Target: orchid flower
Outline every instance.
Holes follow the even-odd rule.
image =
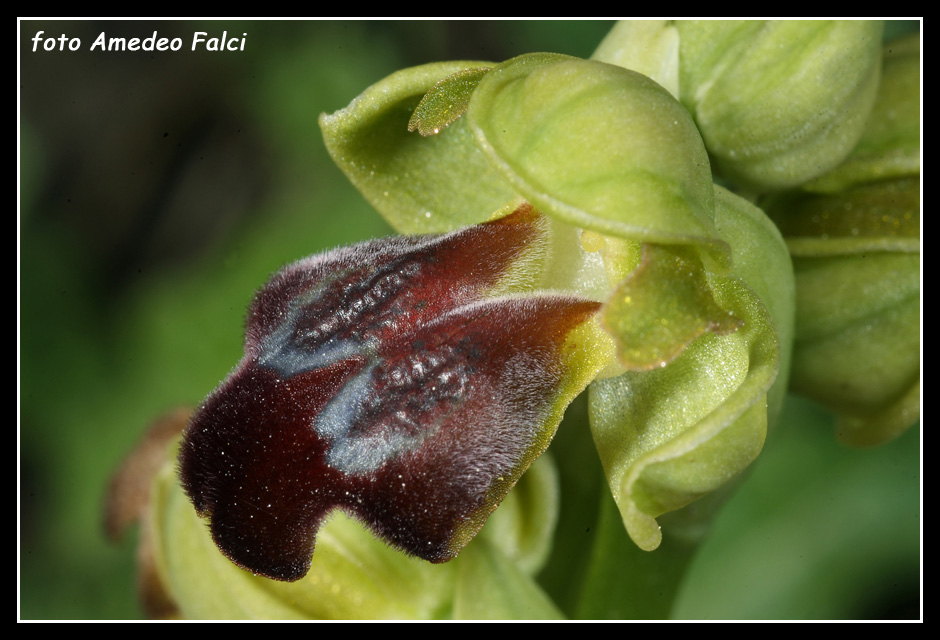
[[[182,437],[178,482],[172,466],[158,476],[151,530],[161,580],[186,615],[213,617],[603,617],[626,614],[666,615],[681,573],[728,490],[759,454],[788,387],[793,344],[812,332],[801,319],[817,296],[800,272],[798,247],[757,205],[758,197],[807,184],[844,163],[865,135],[881,81],[881,23],[650,23],[618,24],[591,60],[538,52],[499,63],[473,60],[429,64],[400,71],[369,87],[346,107],[319,120],[331,157],[365,198],[403,236],[377,240],[300,260],[272,276],[249,307],[243,360],[190,418]],[[587,577],[574,611],[559,609],[534,578],[548,558],[559,510],[559,471],[547,449],[569,404],[587,388],[591,435],[606,478],[595,547],[581,557]],[[612,586],[605,581],[635,553],[647,555]],[[624,600],[659,580],[668,585],[637,605]],[[798,346],[795,362],[818,356]]]

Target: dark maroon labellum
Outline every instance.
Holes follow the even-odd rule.
[[[560,295],[490,298],[485,296],[523,252],[538,247],[542,234],[539,216],[526,205],[506,218],[449,234],[379,240],[305,259],[282,270],[259,292],[249,310],[245,356],[235,371],[203,403],[186,430],[180,458],[181,482],[200,514],[209,518],[212,536],[222,551],[237,564],[260,575],[283,580],[297,580],[309,570],[317,527],[332,509],[341,509],[363,520],[378,535],[400,549],[433,562],[449,561],[472,537],[536,455],[547,445],[543,426],[566,376],[561,350],[570,331],[598,311],[598,303]]]

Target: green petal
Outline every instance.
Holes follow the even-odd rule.
[[[416,233],[446,231],[488,220],[492,213],[518,197],[513,190],[497,173],[478,149],[464,118],[459,118],[439,134],[427,137],[408,131],[408,122],[424,96],[441,80],[468,69],[484,67],[489,63],[459,61],[425,65],[399,71],[369,88],[345,108],[332,114],[322,114],[319,119],[326,146],[333,159],[366,198],[399,233]]]
[[[662,244],[688,244],[704,249],[705,259],[727,268],[728,249],[716,236],[713,221],[713,197],[710,166],[700,136],[686,110],[664,89],[643,75],[612,65],[551,54],[533,54],[506,61],[487,74],[474,92],[466,118],[482,150],[517,192],[541,211],[581,228],[627,239]]]
[[[490,70],[486,67],[464,69],[441,80],[423,97],[409,121],[408,131],[417,131],[424,136],[435,135],[452,123],[466,112],[473,91],[484,75]]]
[[[617,339],[617,355],[622,365],[631,370],[642,370],[664,366],[673,359],[693,340],[706,332],[726,333],[739,329],[741,321],[715,303],[707,286],[705,273],[695,254],[689,250],[648,244],[644,246],[642,263],[615,291],[604,307],[603,318],[606,330]]]
[[[767,197],[763,204],[782,230],[794,261],[798,295],[792,388],[837,412],[839,437],[849,444],[872,445],[894,437],[919,419],[920,389],[920,275],[921,213],[919,162],[920,149],[919,36],[885,45],[885,65],[881,89],[863,140],[844,164],[799,190]]]

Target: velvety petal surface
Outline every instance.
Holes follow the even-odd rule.
[[[514,276],[512,266],[527,250],[537,250],[540,218],[526,206],[509,217],[450,234],[376,241],[302,261],[277,274],[256,298],[249,311],[245,357],[233,374],[200,406],[186,432],[179,461],[183,485],[199,513],[208,518],[215,543],[238,565],[268,577],[295,581],[308,571],[318,525],[337,508],[353,515],[394,546],[432,562],[448,561],[472,538],[536,456],[546,448],[569,401],[586,386],[601,365],[598,331],[591,320],[600,303],[563,295],[488,297],[501,279]]]

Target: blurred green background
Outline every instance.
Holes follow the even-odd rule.
[[[106,543],[102,527],[102,500],[109,476],[153,419],[173,407],[197,404],[240,359],[244,311],[254,291],[282,264],[331,247],[392,233],[328,159],[317,124],[318,113],[338,110],[369,85],[399,68],[444,59],[501,60],[538,49],[588,57],[611,25],[604,22],[78,22],[20,22],[20,209],[19,616],[24,619],[134,618],[143,615],[134,592],[135,531],[116,546]],[[920,428],[876,450],[854,451],[835,444],[831,417],[805,402],[793,400],[752,473],[722,513],[688,576],[675,614],[691,618],[835,618],[920,616]],[[100,32],[109,37],[182,37],[183,49],[176,52],[88,52]],[[192,52],[189,45],[196,30],[214,37],[247,33],[243,52]],[[32,52],[32,36],[81,38],[80,51]]]

